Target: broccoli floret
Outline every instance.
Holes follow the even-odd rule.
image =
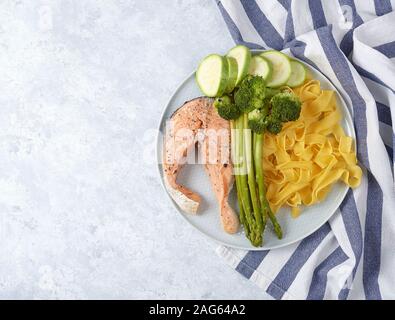
[[[271,115],[265,118],[265,126],[267,130],[268,131],[273,134],[277,134],[281,132],[283,126],[281,121],[277,118]]]
[[[266,98],[270,100],[273,96],[279,93],[281,93],[281,89],[269,88],[270,87],[266,88],[265,97]]]
[[[265,116],[261,110],[260,109],[256,109],[248,113],[248,125],[251,130],[257,133],[261,133],[265,130],[266,126],[265,120]]]
[[[251,130],[258,133],[262,133],[265,129],[267,125],[267,121],[266,120],[269,113],[269,105],[270,107],[269,101],[265,98],[263,102],[263,107],[259,109],[256,109],[248,113],[248,123]]]
[[[261,133],[265,130],[273,134],[278,134],[282,129],[283,123],[296,120],[299,118],[301,107],[301,103],[297,96],[292,93],[277,93],[271,98],[266,97],[263,101],[264,106],[263,108],[251,111],[248,116],[250,129],[251,128],[254,132]]]
[[[241,112],[247,113],[255,109],[260,109],[263,105],[263,101],[266,95],[266,88],[265,81],[262,77],[258,76],[250,76],[245,77],[241,83],[234,96],[235,102]]]
[[[232,102],[232,100],[228,95],[227,97],[226,95],[219,98],[216,98],[214,102],[214,106],[216,107],[218,113],[222,118],[226,120],[230,120],[237,119],[240,115],[240,111],[236,104]]]
[[[301,103],[298,97],[291,92],[282,92],[278,89],[266,88],[265,80],[259,76],[252,76],[250,75],[244,78],[234,95],[235,104],[241,113],[248,113],[248,123],[250,128],[255,132],[262,133],[265,129],[271,133],[276,134],[280,132],[284,122],[293,121],[299,119],[301,108]]]
[[[301,107],[301,102],[297,96],[293,94],[288,92],[280,93],[274,95],[271,99],[271,107],[272,105],[271,113],[274,117],[280,120],[281,122],[294,121],[298,119],[300,115]]]
[[[255,97],[261,99],[265,98],[266,94],[266,89],[267,91],[265,80],[260,76],[254,76],[248,75],[243,81],[240,87],[240,88],[245,87],[247,87],[251,89],[254,96]]]
[[[301,109],[301,103],[298,97],[292,93],[288,92],[281,92],[283,93],[278,93],[273,96],[270,101],[271,107],[270,111],[270,115],[266,117],[265,122],[266,128],[270,133],[277,134],[281,131],[284,122],[293,121],[297,120],[299,118]]]

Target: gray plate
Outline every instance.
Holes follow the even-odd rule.
[[[264,245],[259,248],[253,247],[246,238],[242,230],[238,233],[233,235],[228,234],[223,231],[219,217],[219,210],[217,202],[211,188],[209,180],[202,165],[186,165],[180,174],[178,181],[201,195],[203,199],[197,215],[190,215],[182,212],[169,196],[175,208],[190,224],[212,239],[224,245],[241,249],[252,250],[264,250],[282,247],[298,241],[306,237],[315,231],[327,221],[332,216],[343,200],[349,188],[348,186],[342,183],[336,183],[324,202],[308,207],[304,207],[300,216],[295,219],[290,216],[290,209],[284,207],[277,213],[277,217],[283,229],[284,236],[282,240],[277,239],[271,228],[270,223],[264,234]],[[163,146],[163,130],[166,120],[170,118],[171,114],[186,101],[202,95],[195,82],[194,73],[192,73],[179,87],[174,93],[165,108],[161,118],[157,146],[158,172],[164,188],[164,184],[161,161]],[[314,68],[300,61],[305,65],[313,78],[319,80],[323,89],[335,90],[338,107],[343,115],[342,125],[347,135],[355,138],[355,133],[351,116],[345,102],[334,86],[324,75]],[[235,209],[236,207],[235,192],[231,193],[231,201]]]

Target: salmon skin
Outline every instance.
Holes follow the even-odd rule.
[[[183,211],[192,214],[196,214],[202,199],[197,193],[177,183],[177,177],[182,167],[187,161],[189,152],[198,144],[201,160],[208,175],[220,209],[220,220],[225,231],[229,233],[236,233],[239,227],[238,217],[229,204],[228,199],[234,181],[232,164],[230,160],[230,129],[229,122],[221,118],[213,105],[213,99],[202,97],[184,103],[171,117],[167,124],[166,129],[163,167],[165,186],[171,197]]]

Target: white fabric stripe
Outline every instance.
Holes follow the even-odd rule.
[[[229,15],[237,26],[242,36],[244,41],[255,43],[267,47],[267,46],[259,35],[246,14],[243,7],[239,1],[223,0],[221,2],[224,8],[225,8]]]
[[[365,169],[363,171],[364,175],[360,185],[357,189],[353,190],[354,199],[356,204],[357,209],[361,226],[362,238],[364,238],[365,231],[364,227],[365,225],[367,205],[368,180]],[[350,291],[348,299],[357,298],[359,297],[361,299],[365,298],[362,282],[363,256],[363,250],[360,258],[358,267],[354,279],[351,277],[349,278],[347,283],[350,287],[349,286]],[[351,261],[347,261],[349,264],[352,260],[352,266],[354,266],[356,262],[356,258],[354,253],[351,248],[351,256],[345,251],[348,256],[353,258]],[[347,239],[343,239],[349,243],[347,235]],[[344,228],[344,223],[343,226],[344,232],[346,232]],[[341,269],[340,269],[340,271],[346,271]],[[336,231],[338,230],[336,227]]]
[[[378,279],[381,292],[386,292],[386,298],[390,298],[389,292],[393,292],[395,282],[391,275],[394,269],[394,256],[393,244],[395,240],[395,229],[394,224],[395,220],[392,211],[395,206],[395,199],[392,178],[388,170],[391,165],[387,162],[382,160],[384,151],[377,139],[377,121],[373,114],[377,111],[373,106],[367,109],[367,119],[374,117],[373,120],[368,121],[368,133],[367,142],[369,146],[368,150],[371,170],[377,179],[383,193],[383,207],[381,243],[381,254],[380,271]],[[391,64],[387,58],[368,46],[378,45],[393,40],[393,31],[388,29],[394,28],[392,22],[395,17],[395,12],[381,17],[362,26],[355,31],[355,48],[353,56],[354,62],[366,70],[379,75],[381,80],[395,89],[395,66]],[[367,96],[376,93],[375,99],[379,99],[389,106],[389,99],[394,99],[393,93],[389,90],[378,84],[374,84],[369,80],[365,80],[374,91],[363,90],[365,101],[368,100]],[[380,124],[380,133],[383,139],[386,144],[392,146],[392,139],[393,129],[385,124]],[[384,24],[389,32],[380,32]],[[360,298],[353,293],[352,298]],[[355,292],[363,291],[356,287]],[[369,56],[369,61],[363,58]],[[377,34],[384,35],[378,38]],[[380,25],[380,29],[376,28]]]
[[[377,17],[375,11],[375,9],[374,0],[354,0],[356,10],[364,22],[366,22],[373,19]]]
[[[328,24],[333,24],[333,25],[338,27],[340,21],[342,21],[341,19],[342,13],[340,5],[338,1],[328,0],[321,0],[322,6],[325,16],[326,20]]]
[[[306,299],[310,286],[314,270],[325,258],[335,250],[338,246],[336,239],[332,232],[329,232],[312,254],[309,258],[307,263],[305,263],[298,273],[296,277],[291,285],[288,290],[291,295],[300,299]],[[283,300],[287,300],[284,297]]]
[[[342,283],[346,283],[347,288],[350,289],[349,299],[353,296],[363,298],[364,294],[362,287],[362,277],[363,251],[359,263],[354,279],[352,279],[352,273],[356,262],[356,258],[348,237],[347,231],[346,231],[342,217],[339,215],[330,220],[331,226],[344,252],[350,259],[336,268],[337,269],[331,271],[331,280],[329,283],[329,273],[328,276],[328,287],[331,288],[326,293],[326,299],[336,299],[339,293],[337,286],[333,290],[332,287],[332,282],[337,280],[337,276],[342,278]],[[363,178],[359,187],[353,191],[354,198],[358,213],[358,214],[362,229],[362,237],[366,233],[364,228],[366,213],[366,202],[368,191],[368,181],[365,169],[364,172]]]
[[[340,283],[347,284],[352,284],[353,280],[352,275],[353,269],[356,263],[356,258],[350,243],[348,239],[348,235],[343,222],[341,215],[338,215],[331,223],[331,227],[332,227],[341,246],[343,250],[349,258],[346,262],[340,265],[337,269],[332,271],[332,278],[337,279],[334,285],[328,276],[331,274],[328,274],[327,289],[325,294],[325,298],[328,299],[329,297],[333,299],[337,298],[342,288],[338,289],[338,281],[343,281]],[[335,270],[336,270],[336,274],[334,274]]]
[[[274,279],[277,275],[284,265],[289,259],[299,244],[300,242],[277,250],[272,250],[267,254],[265,258],[257,269],[257,272],[264,272],[267,277]]]
[[[371,73],[376,75],[380,75],[380,80],[388,85],[393,90],[395,90],[395,65],[392,64],[387,57],[382,54],[364,43],[364,32],[367,30],[364,25],[354,31],[354,49],[352,57],[354,63]],[[393,12],[393,17],[395,20],[395,12]],[[370,26],[374,29],[374,23]],[[365,59],[369,56],[369,60]],[[377,33],[380,31],[376,29]]]
[[[257,284],[257,285],[265,291],[269,286],[271,283],[273,279],[268,278],[265,274],[258,272],[254,272],[251,277],[250,280]]]
[[[332,30],[336,43],[340,43],[344,36],[352,27],[352,25],[348,26],[351,28],[344,28],[348,25],[343,24],[341,17],[342,17],[342,13],[340,5],[338,1],[328,0],[321,0],[322,5],[326,20],[328,25],[332,24],[333,29]]]
[[[379,128],[376,105],[373,97],[366,86],[366,85],[354,68],[352,72],[354,80],[362,97],[365,101],[366,105],[367,131],[367,139],[369,159],[371,170],[373,174],[376,178],[384,194],[393,194],[393,187],[392,176],[387,173],[391,171],[390,164],[382,159],[387,159],[387,153],[379,134]],[[381,76],[381,80],[393,87],[395,90],[395,66],[391,66],[385,58],[375,50],[360,42],[364,37],[366,29],[366,25],[370,25],[372,29],[377,25],[369,23],[357,28],[354,34],[354,48],[353,59],[355,63],[370,72],[375,72]],[[379,20],[386,20],[388,15],[375,19],[380,26]],[[368,55],[370,60],[365,60]],[[395,11],[392,16],[395,18]],[[375,30],[379,34],[380,30]],[[369,35],[371,31],[369,28]]]
[[[386,87],[382,85],[367,78],[363,77],[363,79],[367,86],[369,90],[372,94],[376,101],[388,106],[395,112],[395,95]]]
[[[330,78],[333,83],[337,88],[341,87],[340,83],[337,78],[326,57],[323,51],[318,37],[315,31],[299,36],[298,40],[308,43],[304,53],[306,57],[316,64],[325,75]]]
[[[367,88],[361,77],[360,78],[354,68],[352,72],[354,80],[358,88],[360,93],[366,104],[367,132],[368,157],[371,171],[378,181],[379,184],[382,189],[384,194],[393,193],[392,184],[392,175],[388,174],[391,170],[390,163],[387,161],[383,161],[383,159],[387,159],[388,155],[379,133],[379,125],[375,100]],[[369,59],[370,63],[375,65],[371,59]]]
[[[365,168],[363,168],[363,178],[359,187],[353,190],[353,193],[359,217],[361,226],[362,226],[362,234],[364,237],[364,228],[366,215],[367,207],[367,202],[366,202],[368,191],[368,183],[367,174]]]
[[[355,264],[355,256],[350,242],[349,241],[347,232],[345,228],[344,222],[342,218],[340,209],[337,209],[336,213],[333,216],[329,221],[332,231],[337,240],[338,240],[339,244],[344,252],[350,259],[351,260],[353,265]],[[367,179],[363,179],[362,181],[366,180]]]
[[[353,290],[355,290],[356,283],[358,282],[357,275],[358,277],[358,271],[361,270],[363,262],[363,251],[361,257],[359,261],[359,265],[354,280],[352,278],[352,274],[353,268],[356,263],[356,257],[348,237],[348,234],[345,228],[344,222],[341,215],[337,215],[331,219],[330,222],[332,229],[340,245],[345,253],[350,259],[343,263],[344,268],[337,269],[343,278],[347,279],[346,271],[350,271],[348,281],[347,283],[352,286]],[[366,204],[368,184],[365,170],[364,175],[360,185],[357,189],[353,190],[354,199],[355,201],[362,230],[362,235],[364,235],[364,228],[366,213]],[[329,298],[330,294],[334,291],[335,295],[330,297],[333,299],[338,296],[339,292],[336,292],[336,290],[328,290],[326,293],[326,297]],[[328,287],[332,286],[331,281],[329,284],[329,277],[328,279]],[[355,293],[361,296],[361,292]],[[348,269],[348,266],[351,266],[351,270]]]
[[[239,258],[239,260],[242,260],[245,256],[246,252],[245,250],[237,249],[232,249],[232,254]]]
[[[299,244],[295,244],[279,250],[274,250],[270,251],[256,271],[252,274],[250,280],[257,284],[261,289],[266,290],[281,269],[288,260],[298,245]],[[228,248],[223,246],[219,246],[216,250],[217,254],[223,258],[232,268],[236,268],[246,253],[246,251],[235,249]],[[287,293],[285,293],[284,297],[287,297],[291,299],[296,297],[292,297]],[[260,269],[264,269],[264,272],[260,272]],[[266,267],[261,267],[266,264]]]
[[[256,0],[256,3],[279,34],[284,38],[287,13],[287,12],[283,6],[276,0]]]
[[[360,186],[356,189],[353,190],[353,194],[356,205],[361,226],[362,226],[362,236],[364,233],[363,227],[365,222],[366,210],[366,203],[368,186],[368,182],[365,169],[363,171],[364,175]],[[330,220],[331,226],[343,250],[347,255],[355,260],[355,255],[351,246],[346,229],[345,230],[344,222],[340,215],[339,219],[336,217]]]
[[[323,51],[319,40],[316,32],[312,32],[308,34],[298,37],[299,40],[309,43],[305,50],[305,56],[318,66],[323,73],[330,79],[332,83],[339,91],[342,96],[346,102],[350,112],[353,116],[352,101],[348,95],[342,87],[333,70]],[[322,87],[325,88],[325,86]]]
[[[333,300],[337,298],[341,290],[345,287],[351,286],[353,284],[349,280],[352,273],[353,268],[354,264],[350,258],[343,263],[335,267],[328,272],[327,277],[327,284],[324,297],[324,300]]]
[[[360,264],[356,272],[354,280],[351,284],[350,290],[349,294],[347,298],[349,300],[357,300],[366,299],[366,298],[364,290],[362,277],[363,275],[363,263],[364,255],[362,251],[362,255],[360,260]]]
[[[314,29],[311,15],[308,3],[308,0],[300,0],[296,1],[292,1],[292,3],[291,7],[294,26],[295,37],[298,37],[300,35],[304,34],[313,30]]]
[[[395,65],[392,64],[388,58],[387,58],[379,52],[373,49],[368,47],[355,39],[354,42],[353,60],[355,64],[361,67],[366,70],[366,71],[375,75],[380,75],[380,80],[393,90],[395,90],[395,76],[394,78],[395,70]],[[366,56],[370,56],[369,60],[366,60]],[[374,64],[370,63],[375,60]]]
[[[379,17],[374,20],[368,22],[355,29],[354,37],[366,45],[370,47],[375,47],[390,42],[395,41],[395,25],[394,21],[395,17],[395,12],[393,12]],[[385,25],[385,32],[382,32],[382,25]],[[380,33],[380,37],[376,36]]]
[[[394,248],[395,238],[395,217],[393,213],[394,208],[393,201],[384,196],[383,201],[382,231],[381,258],[380,272],[378,280],[381,290],[386,293],[385,298],[388,299],[395,299],[395,279],[394,275],[395,265],[395,252]]]
[[[218,246],[216,249],[216,253],[224,259],[232,268],[236,268],[241,260],[243,258],[236,254],[237,249],[233,249],[223,246]],[[246,252],[244,250],[244,256]]]

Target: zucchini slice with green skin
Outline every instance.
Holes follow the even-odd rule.
[[[291,75],[291,65],[290,60],[288,56],[278,51],[271,50],[262,53],[261,56],[262,56],[271,62],[273,70],[270,78],[268,79],[267,86],[275,88],[286,84]]]
[[[272,71],[272,66],[270,62],[268,60],[261,56],[253,56],[251,59],[249,70],[249,74],[251,75],[260,76],[267,80],[271,77]]]
[[[290,87],[295,87],[299,86],[305,82],[307,74],[305,66],[301,63],[297,61],[293,60],[291,60],[291,75],[286,84]]]
[[[223,57],[217,54],[211,54],[203,59],[200,64],[196,72],[196,80],[199,87],[205,96],[211,97],[222,96],[226,88],[228,81],[228,67],[227,60]]]
[[[242,45],[238,45],[233,48],[228,52],[227,56],[230,57],[235,58],[237,62],[238,66],[238,73],[237,77],[236,86],[239,84],[248,73],[251,58],[251,54],[250,49]]]
[[[238,71],[238,65],[236,59],[231,57],[225,57],[227,61],[228,67],[228,80],[226,89],[226,93],[231,93],[234,89],[236,86]]]

